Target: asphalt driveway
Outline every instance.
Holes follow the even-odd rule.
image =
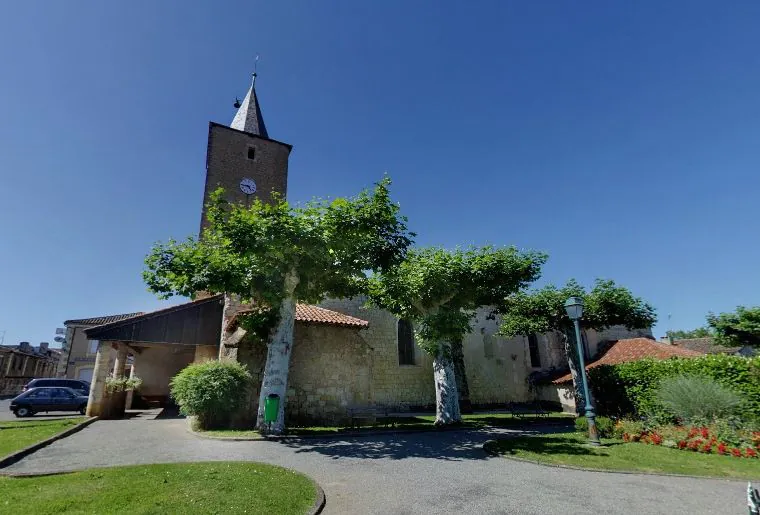
[[[184,419],[147,420],[138,418],[124,421],[99,421],[72,436],[58,441],[6,469],[21,473],[127,464],[215,460],[255,460],[292,468],[310,475],[324,488],[327,498],[326,513],[338,514],[377,513],[387,514],[446,513],[577,514],[597,513],[614,514],[746,514],[746,482],[736,481],[588,472],[548,467],[487,456],[480,447],[487,439],[519,432],[505,429],[373,436],[349,438],[291,440],[283,443],[270,441],[236,442],[201,439],[186,432]]]
[[[9,409],[11,398],[6,399],[0,399],[0,421],[11,421],[9,420],[22,421],[45,420],[75,417],[81,416],[78,412],[74,411],[70,412],[59,412],[41,413],[28,418],[17,418]]]

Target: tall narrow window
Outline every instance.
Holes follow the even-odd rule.
[[[535,368],[540,368],[541,366],[540,355],[538,345],[538,340],[536,334],[529,334],[528,337],[528,341],[530,356],[531,366]]]
[[[399,365],[414,365],[414,342],[413,327],[411,321],[404,319],[399,319],[397,328],[398,344],[398,351]]]
[[[255,148],[253,147],[248,147],[248,159],[252,159],[251,160],[255,159]]]
[[[90,340],[89,343],[89,354],[96,354],[98,349],[99,341],[97,340]]]

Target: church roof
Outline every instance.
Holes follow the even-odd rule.
[[[230,126],[231,128],[266,138],[269,138],[264,122],[255,89],[255,81],[256,75],[254,72],[252,82],[245,98],[242,102]]]

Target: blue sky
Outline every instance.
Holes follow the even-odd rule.
[[[162,306],[140,279],[144,257],[153,242],[196,233],[200,218],[208,121],[231,122],[234,98],[244,96],[256,52],[261,55],[257,88],[270,136],[295,145],[290,164],[289,200],[351,194],[390,173],[394,193],[422,245],[509,244],[546,251],[550,256],[541,281],[615,279],[651,302],[659,312],[658,336],[668,328],[691,328],[704,323],[704,313],[760,304],[760,240],[757,235],[760,182],[760,3],[751,0],[728,2],[445,2],[441,1],[327,2],[7,2],[0,17],[0,289],[0,334],[5,330],[5,343],[48,341],[65,319],[152,309]]]

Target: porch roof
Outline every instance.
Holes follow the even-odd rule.
[[[215,295],[209,297],[97,326],[84,330],[85,334],[89,340],[100,340],[151,343],[166,343],[190,345],[217,345],[220,339],[223,304],[223,295]],[[318,324],[360,329],[368,327],[367,321],[328,309],[299,303],[296,307],[295,321],[300,323],[311,324]],[[229,323],[234,326],[236,317]]]

